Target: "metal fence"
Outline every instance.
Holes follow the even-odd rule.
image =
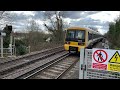
[[[80,56],[80,67],[79,71],[80,69],[79,74],[79,79],[120,79],[120,72],[115,72],[109,71],[99,70],[93,69],[91,68],[92,62],[92,49],[81,49]]]
[[[11,56],[14,55],[15,57],[16,53],[16,49],[15,48],[9,49],[11,48],[3,48],[3,57]],[[0,57],[2,53],[1,52],[1,47],[0,50]],[[11,51],[12,51],[12,52],[11,53]]]

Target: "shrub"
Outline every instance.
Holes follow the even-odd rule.
[[[17,47],[16,50],[16,54],[18,55],[22,55],[26,54],[27,50],[26,52],[26,47],[22,45],[21,45]]]

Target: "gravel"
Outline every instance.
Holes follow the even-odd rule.
[[[74,65],[74,69],[73,67],[69,72],[70,73],[66,73],[68,74],[64,77],[62,78],[65,79],[79,79],[79,63],[81,62],[77,62],[75,66]],[[104,48],[102,46],[102,42],[97,43],[94,47],[95,48]]]
[[[41,60],[32,64],[28,65],[24,67],[11,72],[12,73],[9,73],[0,77],[3,79],[13,79],[17,77],[22,75],[23,74],[28,72],[44,64],[55,59],[57,57],[59,57],[66,53],[69,53],[65,51],[63,52],[62,52],[47,58],[43,60]]]

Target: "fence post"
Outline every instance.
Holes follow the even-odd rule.
[[[87,60],[88,62],[87,58],[88,54],[88,50],[85,50],[85,56],[84,63],[85,67],[84,74],[84,79],[87,79],[87,67],[88,69],[87,64]]]
[[[30,54],[30,46],[28,46],[29,52]]]
[[[16,55],[16,45],[15,47],[15,57]]]
[[[83,70],[84,62],[84,48],[81,48],[80,51],[80,58],[79,71],[79,79],[84,79],[84,68]]]
[[[10,36],[10,44],[11,56],[13,55],[13,51],[12,40],[13,42],[12,33]]]
[[[3,59],[3,36],[1,34],[1,56]]]

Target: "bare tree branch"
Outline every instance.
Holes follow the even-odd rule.
[[[1,20],[5,11],[0,11],[0,18]]]
[[[63,13],[65,12],[55,11],[50,12],[46,11],[45,16],[47,18],[46,21],[47,21],[51,24],[47,25],[47,23],[44,23],[44,25],[48,30],[48,31],[52,33],[53,38],[57,40],[53,40],[56,41],[62,41],[64,37],[64,36],[63,32],[64,34],[63,29],[65,25],[64,24],[63,16],[61,15],[65,15]]]
[[[50,26],[54,29],[56,29],[55,23],[52,18],[53,14],[53,12],[48,12],[50,11],[46,12],[45,13],[45,18],[50,21],[50,22],[52,26]]]
[[[50,32],[54,32],[54,30],[50,27],[46,26],[48,25],[44,23],[44,25]]]

